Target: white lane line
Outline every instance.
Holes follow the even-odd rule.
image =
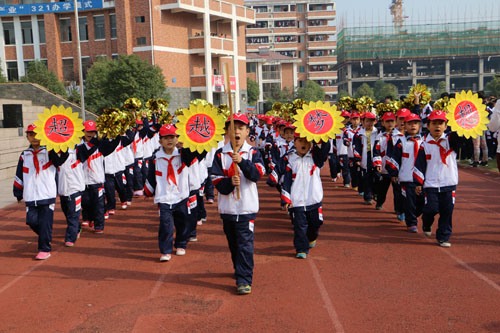
[[[499,216],[500,216],[500,213],[499,213],[496,211],[490,209],[478,204],[474,203],[471,203],[474,205],[482,209],[490,212]]]
[[[322,280],[318,269],[316,265],[310,257],[308,260],[310,266],[317,286],[319,290],[325,306],[328,312],[330,318],[335,328],[335,332],[344,332],[343,327],[339,319],[339,317],[332,303],[325,286]]]
[[[172,263],[160,263],[160,265],[165,265],[167,266],[163,273],[158,279],[150,294],[148,298],[153,298],[156,294],[160,288],[172,265]]]

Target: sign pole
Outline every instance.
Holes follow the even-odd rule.
[[[76,38],[78,53],[78,63],[79,73],[80,89],[80,93],[81,113],[83,122],[87,121],[86,120],[85,107],[84,88],[83,77],[83,73],[81,57],[81,49],[79,31],[80,31],[79,26],[78,4],[77,0],[74,0],[74,12],[75,16],[76,34]]]
[[[231,90],[229,72],[228,68],[228,64],[226,61],[223,68],[224,69],[225,87],[226,94],[228,95],[228,102],[230,110],[230,121],[229,132],[231,143],[234,150],[235,144],[234,118],[233,116],[234,112],[233,111],[232,94]],[[235,174],[239,174],[239,169],[237,163],[233,161],[234,171],[235,169]],[[236,186],[237,194],[237,199],[240,200],[240,190],[239,186]],[[239,153],[234,151],[233,151],[233,153]]]

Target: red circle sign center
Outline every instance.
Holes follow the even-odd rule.
[[[480,116],[479,112],[473,103],[469,101],[461,101],[455,109],[454,113],[455,119],[458,125],[462,128],[467,130],[476,128],[480,121]]]
[[[65,143],[71,139],[75,130],[74,125],[71,119],[64,115],[53,115],[47,120],[44,127],[44,131],[47,138],[51,141],[55,143]]]
[[[191,116],[187,122],[185,127],[188,138],[192,141],[198,143],[205,143],[209,141],[214,137],[215,133],[215,123],[213,119],[209,116],[205,114],[196,114]]]
[[[334,121],[330,113],[324,110],[320,109],[313,109],[306,114],[304,118],[304,126],[307,131],[314,134],[322,135],[328,133],[332,128],[334,124]]]

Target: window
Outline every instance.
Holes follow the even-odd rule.
[[[9,81],[18,81],[19,79],[18,72],[17,61],[12,61],[10,62],[6,62],[7,66],[7,76]]]
[[[138,23],[144,23],[145,21],[145,16],[136,16],[135,18],[135,22]]]
[[[301,88],[305,86],[305,81],[303,80],[299,80],[299,87],[301,87]]]
[[[254,6],[253,8],[257,13],[261,13],[266,12],[268,11],[268,7],[266,6]]]
[[[301,36],[297,36],[299,37],[298,40],[299,43],[304,43],[304,36],[303,35],[299,35]]]
[[[89,68],[90,68],[92,64],[91,59],[90,57],[82,57],[81,59],[83,75],[84,81],[86,78],[87,72]]]
[[[299,58],[304,58],[304,51],[299,51]]]
[[[305,73],[305,66],[299,66],[299,73]]]
[[[264,36],[262,37],[247,37],[247,44],[254,44],[269,43],[269,38],[268,36]]]
[[[3,104],[3,119],[1,122],[2,128],[23,128],[22,108],[22,104]]]
[[[112,60],[117,60],[119,58],[118,54],[112,54]]]
[[[42,44],[46,43],[45,33],[45,29],[44,22],[43,20],[39,21],[38,22],[39,38],[39,42]]]
[[[146,37],[139,37],[137,38],[136,39],[136,45],[146,45],[147,41],[146,42]]]
[[[4,37],[4,41],[5,45],[15,45],[15,39],[14,26],[13,22],[3,22]]]
[[[297,7],[297,11],[300,12],[304,12],[304,4],[298,4]]]
[[[32,27],[31,21],[24,21],[26,22],[21,22],[22,36],[23,40],[23,44],[33,44],[33,40]]]
[[[27,73],[27,72],[29,68],[30,64],[34,62],[33,60],[27,60],[29,61],[24,61],[25,72]]]
[[[62,59],[63,65],[63,77],[64,81],[75,81],[74,68],[74,63],[72,58],[68,59]]]
[[[298,23],[298,28],[304,28],[304,21],[299,21],[301,20],[297,21]]]
[[[88,41],[88,24],[87,17],[79,17],[79,33],[80,41]]]
[[[276,5],[273,7],[273,11],[276,12],[288,12],[289,8],[289,6],[287,5]]]
[[[251,25],[249,25],[246,27],[250,29],[255,28],[267,28],[268,26],[268,21],[256,21],[256,23]]]
[[[109,14],[110,26],[110,36],[113,40],[113,38],[117,38],[116,18],[116,16],[115,14],[111,14],[110,16]]]
[[[256,65],[258,64],[254,63],[247,62],[246,66],[247,68],[247,73],[256,73]]]
[[[72,41],[71,27],[71,23],[70,18],[61,18],[60,21],[60,25],[61,41],[64,42],[68,42]]]
[[[94,16],[93,18],[94,22],[94,34],[95,40],[102,40],[106,38],[105,33],[105,31],[104,16],[102,15],[98,16]]]

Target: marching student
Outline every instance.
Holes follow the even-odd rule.
[[[343,138],[344,144],[347,148],[347,153],[349,170],[349,174],[351,181],[351,185],[353,190],[358,191],[359,195],[362,196],[363,192],[362,188],[360,167],[355,162],[353,143],[354,136],[356,135],[361,128],[361,115],[355,110],[353,110],[350,116],[349,121],[351,125],[345,130]],[[344,161],[342,158],[342,164]]]
[[[419,171],[414,173],[416,177],[421,185],[416,188],[417,196],[422,190],[422,186],[425,194],[425,205],[423,209],[423,231],[426,236],[430,236],[435,215],[439,213],[438,227],[436,233],[437,244],[442,247],[451,247],[450,239],[452,232],[452,217],[455,201],[455,191],[458,183],[457,152],[463,141],[455,132],[445,133],[447,126],[447,120],[445,112],[438,110],[434,110],[428,117],[429,122],[428,127],[429,133],[425,138],[420,148],[417,159],[415,169]],[[419,178],[420,174],[424,178]]]
[[[112,139],[98,139],[96,123],[91,120],[84,122],[84,133],[83,142],[88,150],[95,146],[98,146],[84,165],[85,180],[86,188],[82,195],[82,224],[94,228],[94,233],[101,235],[104,231],[105,209],[104,190],[105,175],[104,166],[104,158],[113,152],[120,142],[120,137]]]
[[[323,223],[322,205],[323,195],[323,190],[320,175],[320,170],[326,161],[330,147],[330,142],[318,144],[312,143],[305,138],[301,138],[297,135],[295,142],[295,149],[288,154],[288,161],[284,178],[282,192],[282,198],[285,202],[290,214],[294,228],[294,245],[296,253],[296,258],[302,259],[306,258],[310,248],[315,247],[320,227]]]
[[[398,139],[396,145],[392,148],[393,140],[389,141],[388,151],[390,152],[386,163],[386,167],[391,177],[393,184],[399,183],[402,192],[404,213],[408,232],[417,233],[417,218],[421,215],[424,204],[424,197],[423,192],[417,195],[416,188],[421,185],[417,179],[423,179],[424,177],[419,170],[415,168],[415,164],[423,139],[420,135],[421,125],[421,118],[416,114],[408,112],[404,122],[406,136]]]
[[[361,180],[363,188],[363,197],[366,205],[372,205],[374,178],[375,180],[376,175],[380,173],[382,164],[380,158],[374,158],[375,142],[379,131],[374,126],[376,122],[376,116],[371,112],[365,112],[363,119],[363,126],[355,135],[353,139],[353,147],[354,163],[361,168]]]
[[[140,197],[138,196],[143,196],[144,180],[143,173],[142,169],[144,161],[144,143],[143,141],[149,131],[149,122],[148,122],[145,114],[143,112],[143,120],[138,119],[136,122],[137,124],[133,143],[134,161],[134,178],[133,187],[134,191],[133,196]]]
[[[85,175],[83,165],[87,160],[96,150],[98,146],[94,146],[88,150],[85,144],[80,144],[72,149],[68,149],[67,153],[61,155],[61,165],[57,168],[58,172],[58,193],[60,197],[61,207],[65,215],[67,223],[67,227],[65,235],[65,247],[72,247],[80,236],[81,232],[80,216],[82,203],[82,194],[85,190]]]
[[[335,166],[332,166],[332,157],[333,156],[329,155],[330,170],[332,178],[336,179],[340,173],[342,174],[343,182],[344,187],[350,187],[351,179],[349,167],[348,148],[350,148],[346,144],[348,127],[344,127],[339,135],[337,134],[335,139],[331,139],[330,144],[332,144],[331,153],[335,151],[336,152],[336,170],[332,172],[332,168],[335,168]],[[350,120],[350,113],[346,111],[342,111],[341,115],[344,119],[343,122],[344,126],[348,124]]]
[[[197,155],[186,148],[177,148],[178,138],[175,125],[167,124],[160,127],[159,134],[161,147],[154,156],[144,187],[145,195],[151,198],[154,194],[154,203],[158,205],[160,220],[158,236],[159,249],[161,253],[160,262],[166,262],[170,260],[174,245],[176,250],[176,255],[185,255],[188,235],[187,230],[188,214],[188,201],[190,189],[189,184],[189,174],[188,167]],[[176,234],[175,243],[173,238],[174,226]]]
[[[249,134],[248,119],[244,114],[234,114],[234,144],[229,142],[216,152],[212,167],[212,180],[218,191],[218,209],[223,223],[223,227],[228,243],[234,268],[238,294],[250,294],[251,290],[254,264],[253,258],[254,242],[254,222],[259,209],[259,200],[256,182],[263,176],[265,170],[262,157],[257,149],[249,145],[246,141]],[[231,127],[230,118],[226,124],[226,128]],[[234,165],[237,164],[237,170]]]
[[[40,146],[40,140],[36,139],[35,125],[30,124],[25,132],[30,146],[22,152],[17,166],[13,189],[13,193],[19,202],[24,199],[26,206],[26,223],[38,236],[38,253],[35,259],[40,260],[48,259],[51,255],[51,248],[53,217],[57,193],[56,176],[56,169],[60,164],[60,159],[54,151],[47,151],[46,146]]]

